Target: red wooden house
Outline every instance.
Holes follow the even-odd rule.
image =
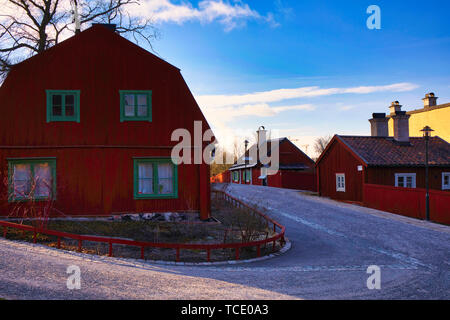
[[[49,49],[14,66],[0,89],[0,169],[6,183],[1,185],[0,213],[6,215],[15,202],[29,200],[31,192],[36,200],[54,199],[54,208],[67,215],[93,216],[135,212],[199,212],[202,219],[210,218],[209,165],[174,164],[171,160],[171,151],[176,142],[171,141],[171,133],[178,128],[184,128],[194,133],[194,121],[202,121],[204,131],[210,128],[181,74],[180,70],[117,34],[111,26],[96,25]]]
[[[372,126],[372,136],[345,136],[335,135],[319,158],[316,163],[319,195],[341,200],[363,202],[363,191],[365,185],[379,185],[408,188],[425,188],[425,164],[426,142],[424,137],[409,137],[408,121],[409,117],[405,112],[398,111],[390,117],[394,120],[394,137],[388,137],[388,118],[383,114],[374,114],[370,121]],[[429,183],[431,189],[442,190],[450,190],[450,144],[438,137],[431,137],[429,141]]]
[[[249,159],[253,149],[257,149],[256,144],[251,147],[247,152],[247,164],[243,159],[239,160],[229,169],[230,179],[232,183],[257,185],[292,189],[316,191],[316,180],[314,162],[294,144],[287,138],[278,139],[278,148],[274,147],[275,150],[271,150],[273,140],[267,141],[267,147],[270,152],[279,152],[279,170],[274,174],[268,171],[267,166],[264,166],[259,159],[259,152],[255,152],[258,156],[257,160]]]

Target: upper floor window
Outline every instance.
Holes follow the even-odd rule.
[[[414,173],[397,173],[399,174],[395,174],[395,186],[398,187],[412,188],[416,188],[416,174]]]
[[[80,90],[47,90],[47,122],[63,121],[72,122],[80,122]]]
[[[55,199],[56,189],[56,159],[28,159],[8,159],[9,177],[9,201],[42,200]]]
[[[442,190],[450,190],[450,172],[443,172],[442,175]]]
[[[132,91],[120,90],[120,122],[129,121],[152,121],[152,91]]]

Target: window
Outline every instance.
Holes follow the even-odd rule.
[[[8,161],[9,175],[9,201],[42,200],[55,199],[56,193],[56,159],[13,159]]]
[[[80,90],[47,90],[47,122],[55,122],[59,121],[74,122],[80,122]]]
[[[395,174],[395,186],[398,187],[412,188],[416,188],[416,174],[414,173],[397,173],[399,174]]]
[[[345,192],[345,174],[336,174],[336,191],[341,192]]]
[[[442,190],[450,190],[450,172],[443,172],[442,175]]]
[[[174,198],[178,198],[178,180],[177,167],[170,158],[148,158],[144,159],[134,159],[134,199]]]
[[[238,171],[234,171],[232,172],[233,174],[233,180],[234,182],[238,182],[240,181],[239,177],[240,179],[240,172]]]
[[[152,91],[128,91],[120,90],[120,122],[129,121],[152,121]]]
[[[244,178],[246,183],[251,183],[251,169],[246,169],[244,172]]]

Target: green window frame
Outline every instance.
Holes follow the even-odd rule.
[[[8,201],[11,202],[34,201],[51,200],[56,200],[56,158],[15,158],[13,159],[7,159],[8,163]],[[50,183],[39,177],[36,180],[36,174],[39,170],[39,165],[41,168],[45,168],[44,164],[48,166],[48,173],[51,173],[51,181]],[[29,177],[15,177],[15,170],[17,166],[21,166],[29,172]],[[34,195],[44,189],[41,187],[46,186],[50,189],[48,196]],[[21,188],[15,185],[18,180],[26,190],[22,192],[17,189]],[[18,192],[22,193],[22,195],[17,195]]]
[[[244,180],[247,184],[247,182],[250,183],[251,181],[251,169],[248,169],[244,170],[244,179],[246,180]]]
[[[240,171],[236,170],[238,171],[233,171],[233,181],[236,182],[240,182]]]
[[[178,166],[172,162],[172,158],[134,158],[134,199],[173,199],[178,198]],[[171,177],[160,177],[160,168],[163,169],[172,168]],[[149,192],[145,190],[149,188]],[[164,188],[168,189],[165,192]]]
[[[145,121],[152,122],[152,90],[120,90],[120,122],[131,121]]]
[[[52,122],[80,122],[80,90],[46,90],[47,108],[47,123]]]

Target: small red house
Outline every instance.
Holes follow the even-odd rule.
[[[390,117],[394,120],[394,137],[388,137],[388,119],[385,114],[379,114],[375,113],[370,121],[372,126],[372,136],[345,136],[335,135],[317,161],[316,165],[319,195],[341,200],[363,202],[363,192],[364,186],[369,184],[408,188],[425,188],[425,166],[426,140],[422,137],[409,137],[408,121],[409,117],[405,112],[398,111]],[[450,190],[450,144],[438,137],[431,137],[429,141],[429,185],[431,189],[442,190]]]
[[[171,133],[178,128],[185,128],[194,134],[194,121],[202,121],[204,132],[209,126],[181,74],[180,70],[117,34],[110,26],[96,25],[49,49],[14,66],[0,89],[0,172],[3,178],[0,187],[0,214],[5,216],[16,202],[26,201],[32,192],[37,201],[52,198],[57,211],[72,216],[96,216],[120,213],[159,212],[199,212],[202,219],[210,218],[209,165],[174,164],[171,159],[171,150],[178,142],[171,141]]]
[[[261,162],[259,158],[259,151],[254,153],[258,155],[257,161],[252,161],[248,156],[252,154],[251,150],[256,148],[256,144],[251,147],[247,153],[247,163],[244,161],[237,161],[229,170],[230,179],[232,183],[257,185],[292,189],[316,191],[316,180],[314,162],[294,144],[287,138],[276,139],[278,143],[278,148],[273,148],[276,150],[271,150],[272,143],[275,139],[267,141],[267,147],[271,153],[275,152],[279,152],[279,170],[274,174],[270,174],[265,166]]]

